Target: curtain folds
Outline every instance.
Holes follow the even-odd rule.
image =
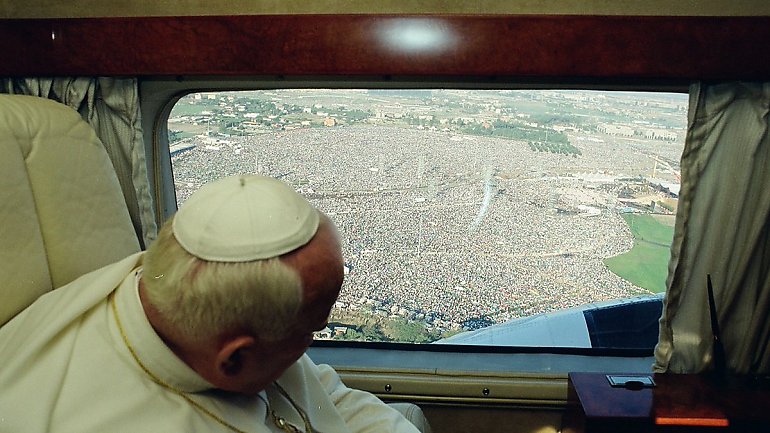
[[[0,79],[0,92],[4,93],[32,95],[54,100],[66,104],[79,112],[81,116],[95,129],[98,136],[104,145],[116,171],[135,230],[144,247],[154,239],[157,231],[155,215],[148,178],[140,115],[137,80],[133,78],[126,79],[106,78],[39,78],[11,79]]]
[[[687,139],[681,162],[682,182],[663,313],[660,322],[660,338],[655,350],[655,371],[680,373],[705,371],[712,368],[712,336],[707,293],[707,274],[711,275],[717,312],[727,359],[728,370],[737,373],[770,373],[770,282],[767,277],[770,266],[770,227],[768,223],[770,210],[770,83],[728,83],[709,85],[698,83],[691,86]]]

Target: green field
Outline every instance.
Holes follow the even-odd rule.
[[[673,237],[673,227],[659,222],[650,215],[640,214],[624,214],[623,217],[631,229],[634,239],[634,247],[626,253],[603,260],[609,269],[614,273],[639,287],[647,289],[656,293],[664,292],[670,254],[670,247]]]

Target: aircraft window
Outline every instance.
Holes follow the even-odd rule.
[[[327,328],[315,334],[318,339],[551,347],[652,348],[657,338],[657,322],[665,281],[680,182],[679,162],[686,132],[687,94],[562,90],[394,90],[286,89],[257,91],[194,93],[181,98],[172,110],[168,124],[171,158],[178,206],[199,186],[218,177],[241,173],[258,173],[286,180],[337,223],[343,236],[346,281]]]

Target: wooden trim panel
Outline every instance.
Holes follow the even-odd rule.
[[[767,80],[770,76],[770,17],[644,17],[622,16],[490,16],[294,15],[264,16],[161,17],[0,20],[0,76],[9,76],[204,76],[214,75],[237,76],[271,75],[286,76],[402,76],[447,78],[472,77],[550,81],[655,80]]]

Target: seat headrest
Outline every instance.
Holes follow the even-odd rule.
[[[0,326],[44,293],[65,284],[86,273],[139,251],[139,244],[112,164],[102,144],[91,127],[72,109],[62,104],[38,97],[15,95],[0,95],[0,215],[0,273],[3,283],[0,288]]]

